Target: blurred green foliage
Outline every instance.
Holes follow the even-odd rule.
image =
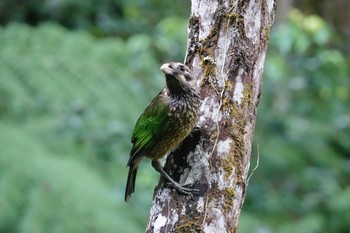
[[[285,233],[294,232],[329,232],[346,233],[350,228],[350,185],[349,181],[350,169],[350,94],[349,63],[343,53],[337,49],[337,38],[327,24],[320,18],[314,15],[304,16],[295,10],[290,13],[288,23],[284,25],[278,25],[272,33],[265,68],[265,78],[262,102],[259,107],[255,138],[255,152],[252,157],[252,161],[260,153],[260,164],[250,183],[242,217],[240,232],[253,232],[259,228],[253,225],[258,225],[267,232],[281,232]]]
[[[8,25],[0,29],[0,232],[12,233],[81,232],[126,232],[144,232],[153,192],[158,176],[148,164],[141,166],[136,193],[127,205],[122,202],[127,170],[125,166],[130,148],[129,140],[133,125],[146,104],[165,84],[159,69],[161,62],[172,60],[183,60],[186,43],[186,28],[188,12],[178,10],[188,3],[179,0],[172,8],[161,1],[126,1],[106,0],[98,2],[92,1],[1,1],[0,9],[19,9],[17,4],[22,3],[21,11],[0,11],[0,23]],[[240,222],[240,233],[259,232],[346,232],[349,228],[350,210],[349,161],[350,153],[349,64],[343,53],[337,49],[337,39],[329,26],[317,16],[304,16],[293,10],[287,24],[277,26],[271,36],[270,47],[266,62],[263,97],[259,108],[255,139],[256,148],[252,156],[252,165],[259,152],[260,164],[250,182],[247,196]],[[37,27],[15,23],[11,21],[26,22]],[[71,32],[64,27],[80,29]],[[99,37],[103,35],[119,35],[114,37]],[[57,23],[42,23],[49,20]]]
[[[77,0],[73,1],[67,0],[30,0],[26,1],[20,0],[2,0],[0,3],[0,24],[5,25],[11,22],[25,22],[31,25],[37,25],[46,21],[54,21],[68,28],[75,29],[82,29],[87,30],[97,36],[114,35],[125,38],[135,33],[148,33],[153,30],[154,26],[159,23],[159,19],[175,16],[185,18],[190,14],[190,1],[186,0],[179,0],[171,2],[156,0]]]
[[[56,24],[43,24],[36,28],[20,24],[12,24],[0,29],[0,207],[0,232],[115,232],[123,229],[123,232],[138,232],[144,229],[151,202],[152,190],[157,182],[157,175],[149,170],[139,177],[138,193],[145,193],[145,197],[137,196],[127,205],[122,202],[127,169],[125,167],[130,148],[130,136],[133,125],[146,104],[165,84],[159,68],[159,64],[154,53],[153,46],[173,48],[179,57],[184,57],[183,51],[178,48],[178,44],[185,44],[186,20],[169,17],[155,27],[156,33],[160,35],[175,35],[167,41],[161,36],[156,40],[145,34],[135,34],[126,40],[113,38],[98,39],[85,32],[70,32]],[[184,32],[179,34],[175,25],[181,25]]]

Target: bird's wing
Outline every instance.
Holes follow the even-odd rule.
[[[164,137],[165,137],[169,128],[169,109],[166,103],[167,101],[161,93],[146,107],[146,108],[143,114],[141,115],[136,124],[133,132],[131,142],[133,143],[133,147],[130,154],[130,158],[127,165],[136,161],[143,156],[148,155],[148,152]]]

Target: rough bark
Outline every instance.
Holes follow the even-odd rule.
[[[155,191],[154,199],[146,232],[204,232],[213,233],[236,232],[241,208],[246,194],[247,184],[247,179],[253,134],[256,116],[256,109],[260,99],[264,61],[275,10],[275,0],[192,0],[191,15],[189,21],[189,36],[187,52],[185,63],[192,69],[193,75],[197,77],[203,103],[200,109],[200,117],[197,124],[197,129],[184,141],[180,147],[168,156],[165,167],[168,173],[176,180],[183,184],[200,190],[200,194],[185,195],[167,187],[162,179]]]

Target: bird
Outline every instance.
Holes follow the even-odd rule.
[[[136,122],[131,139],[132,147],[127,165],[129,169],[125,191],[125,202],[129,202],[128,201],[135,190],[135,184],[138,167],[141,161],[145,158],[149,158],[154,169],[160,173],[174,188],[183,193],[190,193],[197,190],[184,187],[170,177],[164,170],[159,160],[167,154],[178,147],[178,146],[192,131],[197,121],[199,109],[201,102],[200,95],[193,76],[189,68],[184,64],[177,62],[170,62],[162,65],[159,69],[164,73],[166,83],[165,87],[147,106]]]

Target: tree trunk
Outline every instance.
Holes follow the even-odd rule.
[[[150,217],[146,232],[204,232],[213,233],[236,232],[241,208],[246,194],[247,184],[247,178],[257,106],[260,99],[264,61],[275,10],[275,0],[192,0],[191,16],[189,20],[189,39],[185,62],[192,70],[194,77],[197,77],[203,103],[200,109],[200,116],[195,130],[179,147],[168,156],[165,166],[166,171],[176,180],[183,184],[200,190],[199,194],[185,195],[167,187],[162,179],[155,191],[153,203],[150,213]]]

